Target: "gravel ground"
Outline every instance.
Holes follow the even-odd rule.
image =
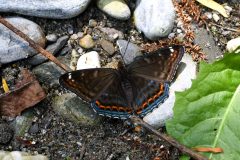
[[[12,141],[6,145],[0,145],[0,149],[10,151],[15,150],[26,151],[35,154],[44,154],[54,160],[60,159],[64,159],[68,160],[73,159],[96,160],[124,160],[128,158],[131,160],[137,159],[174,160],[179,158],[179,151],[153,136],[145,132],[136,132],[132,130],[123,135],[120,134],[129,128],[123,121],[110,119],[102,117],[100,125],[89,126],[71,121],[54,112],[51,106],[52,97],[62,92],[62,87],[50,88],[46,84],[42,84],[48,95],[46,99],[32,108],[36,118],[31,127],[32,130],[27,132],[23,137],[14,137]],[[38,18],[27,17],[41,26],[46,34],[55,34],[59,36],[66,35],[70,35],[73,33],[83,32],[93,35],[97,39],[99,35],[106,40],[105,35],[95,28],[89,26],[89,20],[94,19],[99,26],[115,28],[123,33],[125,39],[131,38],[134,43],[139,44],[147,42],[142,35],[137,32],[133,25],[132,20],[124,21],[118,21],[105,15],[93,6],[89,6],[85,12],[79,16],[75,18],[67,20],[50,20]],[[226,28],[239,28],[240,17],[239,4],[229,4],[233,9],[230,19],[223,19],[221,16],[218,25],[226,27],[225,28],[213,25],[214,20],[210,18],[208,27],[212,32],[216,42],[224,52],[227,41],[240,35]],[[2,67],[3,74],[11,76],[7,79],[12,79],[13,84],[20,67],[29,67],[22,61]],[[96,47],[92,49],[100,53],[102,65],[105,65],[113,60],[119,52],[118,51],[113,55],[110,56],[105,52]],[[72,43],[72,48],[78,48],[76,44]],[[206,12],[213,12],[210,10],[206,9]],[[164,132],[164,127],[160,130]]]

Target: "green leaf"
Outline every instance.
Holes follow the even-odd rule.
[[[213,160],[237,160],[240,156],[240,152],[239,148],[240,144],[240,86],[239,88],[240,80],[240,54],[228,54],[222,59],[212,64],[200,63],[200,70],[197,79],[193,81],[192,87],[186,91],[176,94],[176,100],[174,108],[174,116],[172,120],[168,121],[166,125],[168,134],[169,134],[188,147],[219,147],[223,148],[224,152],[219,154],[204,153],[204,155]]]

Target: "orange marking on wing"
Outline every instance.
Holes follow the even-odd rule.
[[[125,111],[128,111],[126,112],[130,113],[133,111],[129,108],[114,106],[106,106],[102,105],[98,100],[94,102],[96,103],[96,104],[100,109],[104,109],[105,111],[105,109],[110,110]]]

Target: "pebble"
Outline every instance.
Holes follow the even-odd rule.
[[[0,25],[0,64],[4,64],[19,60],[24,59],[30,56],[37,54],[37,53],[34,49],[29,46],[29,44],[20,38],[14,33],[5,27],[1,24]],[[5,19],[8,21],[17,28],[19,29],[27,35],[42,47],[44,47],[46,42],[46,39],[44,34],[41,28],[35,23],[31,21],[24,18],[18,17],[9,17]],[[0,7],[3,4],[5,3],[0,3]],[[7,0],[6,3],[8,2]]]
[[[47,156],[41,155],[42,154],[32,155],[26,152],[14,151],[11,152],[7,151],[0,151],[0,159],[3,160],[48,160]]]
[[[116,28],[102,27],[98,27],[99,30],[104,33],[108,36],[108,39],[113,40],[117,39],[115,38],[123,39],[124,37],[123,31],[122,33],[121,31],[114,29]]]
[[[90,108],[88,104],[84,103],[79,97],[72,93],[66,93],[62,95],[54,98],[53,99],[52,106],[54,110],[54,111],[75,122],[80,124],[93,126],[99,124],[101,118]]]
[[[77,34],[72,34],[70,37],[71,40],[77,40],[79,38]]]
[[[101,47],[110,55],[113,55],[115,51],[114,45],[110,42],[106,40],[102,39],[100,42]]]
[[[134,17],[136,28],[141,32],[143,32],[146,37],[151,40],[155,40],[160,38],[161,37],[166,37],[171,31],[174,25],[174,21],[176,16],[175,14],[175,10],[173,5],[172,0],[158,0],[160,1],[152,0],[138,0],[137,2],[137,6],[134,12]]]
[[[98,8],[110,16],[117,19],[122,20],[126,20],[130,18],[131,14],[131,12],[129,8],[125,2],[124,0],[98,0],[97,3]]]
[[[73,71],[76,70],[77,62],[80,55],[74,48],[71,53],[71,56],[70,67]]]
[[[92,48],[95,46],[95,43],[90,35],[87,35],[85,36],[79,40],[79,45],[82,47],[87,49]]]
[[[90,2],[90,0],[67,0],[69,1],[63,0],[44,0],[46,1],[38,0],[25,0],[23,4],[23,0],[2,0],[0,4],[0,11],[3,12],[12,12],[30,16],[42,17],[46,18],[59,19],[66,19],[74,17],[85,11],[85,10]]]
[[[96,27],[97,25],[97,21],[93,19],[90,19],[89,22],[89,26],[92,27]]]
[[[60,49],[61,50],[67,42],[69,38],[68,36],[62,36],[64,37],[60,37],[57,41],[57,42],[48,46],[47,46],[46,50],[53,54],[54,55],[58,53]],[[44,56],[40,54],[38,54],[32,57],[27,60],[29,65],[35,66],[40,64],[48,60],[49,59]]]
[[[46,36],[46,40],[49,42],[56,42],[58,38],[56,34],[49,34]]]
[[[28,133],[31,134],[35,134],[39,132],[39,127],[38,123],[35,123],[29,128]]]
[[[55,63],[51,62],[47,62],[42,64],[37,66],[38,67],[33,68],[33,73],[35,74],[39,81],[50,87],[59,86],[59,84],[58,80],[61,75],[65,73],[62,69],[57,66],[56,65]]]
[[[213,14],[210,12],[206,12],[205,15],[208,19],[212,19],[213,18]]]
[[[218,22],[220,19],[220,17],[215,13],[213,13],[213,18],[215,22]]]
[[[135,57],[140,56],[142,55],[140,49],[137,45],[130,42],[128,44],[128,41],[124,40],[117,40],[117,44],[120,50],[120,52],[123,57],[125,64],[127,64],[131,63],[134,59]],[[126,48],[127,46],[127,50]]]
[[[231,40],[227,42],[227,46],[226,47],[227,51],[232,52],[238,48],[236,47],[240,47],[240,37],[238,37],[236,38]],[[239,48],[236,52],[236,53],[240,53],[240,49]]]
[[[171,39],[175,37],[175,33],[170,33],[168,36],[169,39]]]
[[[61,50],[59,54],[60,56],[64,56],[70,52],[71,50],[72,49],[67,46],[65,47]]]
[[[13,129],[6,123],[2,122],[0,124],[0,144],[7,144],[12,138],[14,134],[14,133]],[[0,158],[1,160],[1,156]]]
[[[77,70],[83,69],[94,68],[99,68],[101,67],[100,63],[100,59],[99,55],[96,51],[92,51],[90,52],[83,54],[85,55],[80,56],[80,57],[77,62]]]
[[[84,35],[84,33],[82,32],[78,32],[77,34],[78,38],[82,38]]]
[[[196,78],[197,68],[197,63],[193,61],[191,56],[187,54],[184,54],[182,61],[183,63],[179,65],[179,70],[178,68],[177,75],[178,75],[176,79],[172,84],[170,87],[170,91],[169,98],[162,104],[160,104],[158,108],[157,108],[152,112],[144,117],[143,120],[156,128],[159,128],[165,125],[166,120],[172,118],[173,114],[173,108],[175,101],[175,93],[176,91],[180,92],[185,90],[191,87],[192,82],[193,81],[191,80]]]

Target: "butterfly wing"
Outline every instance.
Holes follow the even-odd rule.
[[[169,82],[171,82],[174,77],[176,71],[179,63],[184,53],[184,48],[180,46],[173,46],[173,47],[161,49],[153,53],[141,57],[137,59],[127,67],[129,74],[130,72],[133,87],[135,108],[135,113],[142,117],[143,117],[154,109],[160,104],[165,101],[169,94]]]
[[[184,48],[181,46],[176,45],[176,46],[169,47],[160,49],[152,53],[138,58],[127,67],[128,68],[128,72],[132,75],[142,77],[146,79],[154,80],[160,82],[171,82],[176,72],[179,63],[184,53]]]
[[[114,117],[123,119],[128,118],[131,111],[127,104],[126,98],[122,89],[118,71],[114,69],[106,68],[96,68],[92,69],[87,69],[70,72],[65,74],[61,76],[59,80],[60,84],[69,90],[73,92],[86,101],[90,102],[92,107],[98,114],[110,117]]]
[[[108,68],[95,68],[93,69],[87,69],[79,70],[67,73],[61,76],[59,80],[60,84],[62,85],[69,90],[73,92],[79,96],[84,100],[89,102],[95,99],[101,95],[108,87],[112,85],[112,84],[117,78],[118,77],[117,70],[112,69]]]

